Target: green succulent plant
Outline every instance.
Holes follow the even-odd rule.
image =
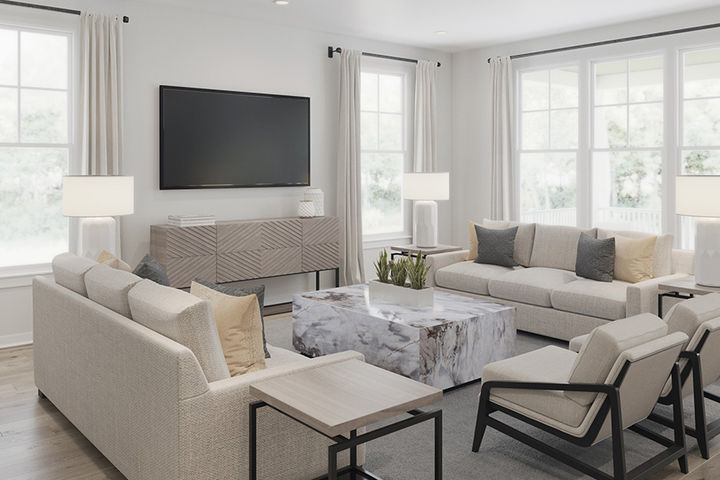
[[[399,259],[394,261],[390,260],[390,278],[393,285],[400,286],[405,286],[408,274],[407,266],[409,262],[404,256]]]
[[[390,279],[391,267],[392,262],[388,260],[388,255],[386,250],[383,250],[380,254],[379,258],[374,264],[375,269],[378,280],[383,283],[390,283]]]
[[[426,264],[421,251],[419,251],[414,262],[411,258],[407,260],[407,275],[409,279],[411,288],[418,290],[425,288],[427,274],[430,268],[430,266]]]

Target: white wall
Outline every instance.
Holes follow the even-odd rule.
[[[449,171],[452,157],[452,59],[450,54],[307,30],[276,26],[137,1],[67,0],[62,5],[72,8],[88,8],[130,16],[130,23],[124,26],[124,50],[125,160],[121,173],[135,176],[135,214],[122,219],[123,257],[134,266],[149,250],[149,225],[165,222],[168,214],[213,213],[221,220],[293,216],[304,188],[235,189],[160,191],[158,187],[158,86],[163,84],[309,96],[311,100],[311,184],[324,190],[326,197],[326,214],[336,214],[336,135],[339,62],[327,58],[327,46],[331,45],[399,56],[440,60],[443,65],[439,72],[439,169]],[[10,335],[26,334],[32,330],[29,287],[22,287],[6,291],[0,290],[0,309],[12,311],[12,322],[3,320],[0,326],[0,346],[9,343]],[[268,280],[266,303],[287,302],[293,293],[314,288],[314,274]],[[443,202],[440,211],[440,241],[450,241],[451,202]],[[328,272],[323,278],[323,286],[330,286],[334,276]]]
[[[720,8],[708,9],[566,34],[461,52],[453,55],[453,151],[452,174],[454,188],[451,193],[453,222],[452,241],[463,246],[467,244],[467,219],[477,220],[490,216],[491,128],[491,87],[487,57],[510,55],[625,37],[712,23],[720,14]],[[720,44],[720,30],[712,30],[676,35],[547,55],[543,55],[517,60],[513,63],[515,68],[561,64],[571,61],[588,61],[592,59],[683,48],[693,45]],[[673,109],[672,100],[666,97],[669,109]],[[666,77],[666,83],[676,81]]]

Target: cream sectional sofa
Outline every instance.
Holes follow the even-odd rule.
[[[132,312],[142,308],[144,316],[152,316],[159,322],[172,322],[190,314],[193,325],[207,325],[202,312],[210,310],[208,304],[184,292],[159,286],[149,306],[133,290],[144,286],[146,296],[149,281],[70,254],[62,254],[53,263],[54,279],[37,278],[33,280],[35,381],[39,390],[129,479],[227,479],[248,478],[248,406],[252,399],[248,387],[254,382],[349,359],[363,359],[362,355],[351,351],[310,359],[289,351],[268,345],[271,356],[265,369],[232,378],[213,357],[223,352],[206,352],[202,363],[191,349],[133,320]],[[329,440],[272,409],[263,409],[258,418],[258,471],[260,480],[292,480],[309,479],[326,474]],[[203,348],[219,346],[210,335]],[[364,448],[359,448],[359,462],[364,462]]]
[[[596,238],[604,238],[614,233],[600,229],[581,230],[577,228],[536,224],[520,224],[515,242],[515,259],[519,266],[511,267],[474,263],[468,250],[427,256],[430,267],[428,283],[439,288],[517,307],[516,322],[517,329],[563,340],[586,334],[596,327],[611,321],[647,312],[657,313],[658,283],[692,273],[693,252],[672,249],[672,235],[658,236],[654,262],[654,278],[633,284],[617,280],[610,282],[600,282],[579,277],[574,273],[578,239],[582,231]],[[640,237],[650,235],[638,232],[615,232],[625,236]],[[486,224],[490,229],[518,224],[499,224]]]

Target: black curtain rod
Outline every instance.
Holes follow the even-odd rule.
[[[82,12],[78,10],[69,9],[58,7],[16,1],[8,0],[0,0],[0,4],[4,4],[9,5],[43,10],[76,15],[80,16]],[[123,23],[129,23],[129,16],[122,16]]]
[[[418,59],[413,59],[401,57],[392,56],[374,53],[362,52],[362,55],[377,58],[386,59],[405,62],[414,63],[418,63]],[[333,58],[335,53],[341,54],[343,50],[339,47],[333,48],[332,46],[328,46],[328,58]],[[441,63],[437,61],[437,66],[440,67]]]
[[[512,60],[534,56],[586,48],[627,42],[651,38],[685,33],[716,28],[720,28],[720,23],[709,24],[660,32],[620,38],[609,40],[576,45],[526,53],[513,55],[509,56]],[[488,64],[492,58],[487,58]]]

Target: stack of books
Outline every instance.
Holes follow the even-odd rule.
[[[172,226],[182,227],[215,225],[216,220],[214,215],[168,215],[168,224]]]

